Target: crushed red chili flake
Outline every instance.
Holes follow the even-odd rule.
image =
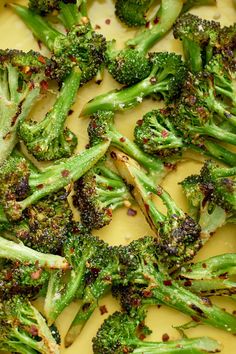
[[[46,90],[48,89],[48,82],[44,80],[43,79],[40,83],[40,85],[41,89]]]
[[[168,280],[164,280],[163,283],[165,286],[171,286],[172,285],[172,281],[170,279]]]
[[[36,326],[34,325],[33,325],[28,328],[28,332],[33,336],[37,336],[38,334],[38,330]]]
[[[111,21],[110,19],[106,19],[105,22],[107,25],[110,25]]]
[[[38,61],[42,63],[43,64],[47,63],[46,62],[44,57],[42,56],[38,56]]]
[[[95,26],[95,30],[97,30],[101,29],[101,26],[97,24]]]
[[[141,126],[143,124],[143,120],[141,119],[140,119],[135,123],[139,126]]]
[[[40,50],[42,49],[42,42],[39,40],[37,40],[37,43]]]
[[[170,338],[168,334],[166,333],[165,332],[162,336],[162,340],[163,342],[167,342],[169,339]]]
[[[206,263],[202,263],[202,268],[205,268],[203,269],[207,268],[207,264]]]
[[[161,134],[163,138],[167,138],[169,134],[167,130],[163,130],[161,133]]]
[[[68,115],[70,115],[74,113],[74,112],[71,108],[68,113]]]
[[[62,177],[68,177],[70,173],[68,170],[63,170],[61,173]]]
[[[232,313],[235,317],[236,315],[236,311],[235,309]]]
[[[144,333],[141,333],[139,336],[140,341],[141,340],[144,340],[146,337]]]
[[[144,205],[147,212],[149,212],[149,206],[150,205],[146,204]]]
[[[105,305],[100,306],[99,308],[101,315],[103,315],[107,313],[108,313],[108,311]]]
[[[119,142],[125,142],[126,141],[125,137],[121,137],[119,140],[121,141]]]
[[[160,18],[159,17],[155,17],[154,21],[153,22],[154,24],[158,24],[160,20]]]
[[[128,216],[132,216],[133,217],[137,215],[137,211],[131,208],[128,208],[127,213]]]
[[[42,273],[42,269],[38,269],[38,270],[32,273],[31,274],[31,279],[35,280],[39,279]]]
[[[150,22],[148,20],[145,25],[146,28],[149,28],[150,24]]]
[[[36,188],[38,189],[42,189],[44,186],[44,184],[39,184],[39,186],[38,184]]]

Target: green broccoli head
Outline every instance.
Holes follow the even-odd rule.
[[[137,121],[136,126],[134,131],[135,141],[144,151],[148,153],[165,159],[166,157],[169,159],[173,157],[175,158],[180,156],[184,147],[183,139],[179,135],[179,134],[175,129],[172,123],[169,119],[169,114],[168,110],[162,110],[154,110],[147,113],[143,116],[142,120]]]
[[[28,5],[30,9],[38,13],[44,14],[49,13],[54,10],[57,10],[59,7],[60,0],[39,0],[41,1],[33,0],[29,0],[29,4]]]
[[[119,20],[125,24],[130,27],[137,27],[145,25],[147,21],[145,17],[153,2],[153,0],[137,0],[139,1],[131,0],[117,0],[115,4],[115,13]]]
[[[42,90],[47,88],[47,81],[51,71],[51,61],[45,57],[38,53],[33,51],[27,52],[16,50],[7,50],[0,50],[0,90],[2,99],[0,101],[1,118],[0,147],[0,166],[11,153],[11,152],[18,141],[17,130],[20,121],[28,115],[33,105],[39,97]]]
[[[27,299],[20,295],[16,295],[9,299],[2,302],[0,310],[0,348],[16,352],[25,353],[28,347],[30,352],[35,350],[40,353],[44,353],[59,354],[59,347],[53,337],[50,330],[41,314],[38,311]]]
[[[74,66],[79,66],[81,73],[81,85],[92,79],[97,73],[101,65],[104,61],[104,57],[106,48],[106,40],[102,35],[97,33],[91,28],[90,24],[85,25],[73,26],[66,36],[62,35],[57,37],[55,41],[52,59],[56,64],[52,74],[53,77],[63,80],[71,71]]]
[[[181,40],[183,45],[183,49],[186,62],[191,71],[196,72],[201,71],[212,57],[214,53],[218,46],[219,40],[220,27],[220,23],[214,21],[210,21],[202,19],[194,15],[188,13],[181,16],[176,22],[173,28],[174,37]]]
[[[128,85],[126,86],[132,85],[146,78],[150,74],[151,68],[151,64],[146,56],[146,54],[133,48],[126,48],[122,50],[118,51],[114,49],[114,40],[108,44],[105,58],[106,64],[109,72],[118,83]]]
[[[110,133],[114,125],[114,112],[110,111],[98,111],[98,112],[92,115],[91,118],[88,128],[89,141],[92,146],[97,144],[101,142],[102,141],[111,139],[110,138]]]

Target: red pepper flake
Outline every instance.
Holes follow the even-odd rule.
[[[33,336],[38,336],[38,330],[36,326],[34,325],[33,325],[28,328],[28,332]]]
[[[149,298],[152,297],[152,292],[150,290],[147,290],[143,291],[143,295],[145,298]]]
[[[37,40],[37,43],[40,50],[42,49],[42,42],[39,40]]]
[[[171,286],[172,285],[172,281],[170,279],[168,280],[164,280],[163,283],[165,286]]]
[[[148,204],[143,205],[145,206],[146,213],[147,212],[149,212],[149,208],[150,209]]]
[[[143,142],[144,144],[148,143],[149,139],[147,138],[143,138]]]
[[[184,284],[185,287],[188,287],[192,285],[192,283],[190,279],[189,279],[185,281]]]
[[[157,195],[160,196],[161,196],[163,192],[162,190],[163,189],[159,187],[157,190]]]
[[[141,119],[136,122],[136,123],[138,126],[142,126],[143,122],[143,120]]]
[[[148,20],[145,25],[146,28],[149,28],[150,24],[150,22]]]
[[[99,308],[101,315],[103,315],[107,313],[108,313],[108,311],[105,305],[100,306]]]
[[[68,177],[70,173],[68,170],[63,170],[61,173],[62,177]]]
[[[161,133],[161,134],[163,138],[167,138],[169,134],[167,130],[163,130]]]
[[[141,340],[144,340],[146,337],[144,333],[141,333],[139,336],[140,341]]]
[[[205,268],[203,269],[207,268],[207,264],[206,263],[202,263],[202,268]]]
[[[44,80],[43,79],[40,83],[40,85],[41,89],[46,90],[48,89],[48,82]]]
[[[137,211],[131,208],[128,208],[127,213],[128,216],[132,216],[133,217],[137,215]]]
[[[111,158],[115,160],[117,159],[117,156],[115,152],[113,150],[110,154]]]
[[[167,342],[169,339],[169,335],[166,333],[162,335],[162,340],[163,342]]]
[[[101,29],[101,26],[97,24],[95,26],[95,30],[97,30]]]
[[[106,210],[106,214],[110,217],[112,217],[112,210],[113,209],[109,208]]]
[[[39,184],[38,186],[37,184],[37,189],[42,189],[44,186],[44,184]]]
[[[111,21],[110,19],[106,19],[105,22],[107,25],[110,25]]]
[[[42,63],[42,64],[46,64],[46,61],[44,57],[42,56],[38,56],[38,61]]]
[[[235,317],[236,315],[236,311],[235,309],[232,313]]]
[[[125,142],[126,141],[125,137],[121,137],[119,140],[121,141],[119,142]]]
[[[29,84],[29,90],[31,90],[35,88],[35,85],[33,81],[30,81]]]
[[[160,20],[160,18],[159,17],[155,17],[154,21],[153,22],[154,24],[158,24]]]
[[[68,113],[68,115],[74,114],[72,113],[74,112],[71,108]]]
[[[72,56],[69,56],[69,58],[72,62],[76,62],[77,60],[76,61],[76,57]]]
[[[192,317],[191,315],[191,317],[193,321],[198,323],[202,321],[198,318],[198,317],[193,315]]]
[[[38,270],[32,273],[31,274],[31,279],[36,280],[38,280],[40,277],[42,273],[42,269],[38,269]]]

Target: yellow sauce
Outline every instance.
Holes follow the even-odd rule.
[[[115,212],[112,223],[101,230],[93,232],[111,244],[126,244],[136,238],[149,234],[153,234],[137,206],[133,207],[138,211],[135,217],[127,216],[127,209],[121,209]],[[14,48],[26,50],[30,49],[39,50],[37,42],[26,27],[10,9],[2,7],[5,2],[1,1],[0,8],[0,48]],[[116,21],[114,14],[114,2],[110,0],[89,1],[89,15],[93,24],[101,27],[100,31],[109,39],[117,38],[117,46],[121,47],[123,42],[134,35],[135,31],[126,28]],[[104,80],[100,86],[90,83],[84,86],[79,92],[77,101],[73,108],[74,112],[68,119],[67,126],[79,136],[79,144],[77,150],[82,150],[87,142],[87,130],[88,118],[78,118],[83,106],[88,100],[97,95],[120,86],[106,73]],[[164,333],[168,333],[172,340],[179,338],[179,333],[172,327],[188,322],[190,318],[176,311],[163,306],[159,308],[151,308],[148,315],[147,323],[154,332],[147,340],[161,340]],[[92,354],[91,340],[98,328],[106,317],[120,307],[117,303],[109,294],[99,302],[100,306],[105,305],[109,313],[101,315],[98,307],[87,323],[80,336],[70,348],[64,349],[63,344],[61,352],[65,354]],[[236,243],[235,226],[227,225],[219,230],[198,254],[197,259],[203,259],[211,256],[228,252],[236,252]],[[163,185],[180,206],[186,210],[187,206],[178,183],[186,176],[198,171],[201,166],[200,162],[189,160],[180,164],[164,181]],[[193,10],[192,12],[206,19],[216,19],[224,25],[229,25],[236,21],[236,11],[233,0],[218,0],[218,7],[203,7]],[[146,112],[157,106],[155,102],[146,99],[141,105],[131,110],[116,115],[116,125],[127,137],[132,138],[134,124]],[[188,336],[212,336],[223,344],[222,354],[236,354],[236,337],[223,331],[204,325],[187,331]],[[80,303],[74,303],[62,313],[56,322],[63,339]],[[181,44],[175,40],[171,33],[156,45],[155,49],[159,51],[173,51],[181,53]],[[228,298],[213,299],[215,303],[231,312],[236,309],[236,303]],[[40,116],[46,111],[49,104],[47,99],[32,113]],[[44,301],[37,301],[38,308],[42,309]],[[111,24],[106,24],[105,19],[111,19]],[[15,1],[21,4],[26,4],[26,1]],[[47,50],[43,48],[42,52],[46,54]]]

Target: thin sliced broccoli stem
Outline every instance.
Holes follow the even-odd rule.
[[[186,12],[192,8],[193,7],[201,6],[205,6],[216,5],[216,0],[186,0],[183,6],[183,8],[181,12],[181,14]]]
[[[150,48],[170,30],[173,24],[179,15],[182,9],[183,5],[183,0],[162,0],[161,5],[154,19],[150,24],[152,28],[142,30],[141,32],[137,34],[134,38],[127,41],[127,45],[133,47],[137,50],[141,52],[147,53]],[[160,20],[155,24],[157,18]]]
[[[66,29],[69,30],[74,26],[77,25],[82,24],[82,21],[85,21],[85,17],[86,18],[88,22],[87,11],[87,1],[85,0],[77,0],[75,4],[71,3],[68,3],[60,2],[60,12],[59,17]]]
[[[42,267],[54,269],[68,269],[68,264],[65,258],[56,255],[46,254],[33,250],[30,248],[21,244],[13,242],[14,241],[7,240],[0,236],[0,258],[15,260],[22,262],[28,262],[32,264],[38,264]]]
[[[36,37],[38,39],[51,51],[54,52],[56,48],[55,49],[56,44],[56,40],[64,35],[62,34],[50,25],[44,18],[27,8],[23,6],[14,4],[11,4],[11,6],[16,13],[33,33]]]
[[[1,350],[10,351],[14,350],[15,352],[23,354],[38,354],[38,351],[37,351],[32,348],[31,348],[24,344],[20,344],[12,342],[11,343],[7,345],[10,345],[5,347],[4,345],[0,347]]]

